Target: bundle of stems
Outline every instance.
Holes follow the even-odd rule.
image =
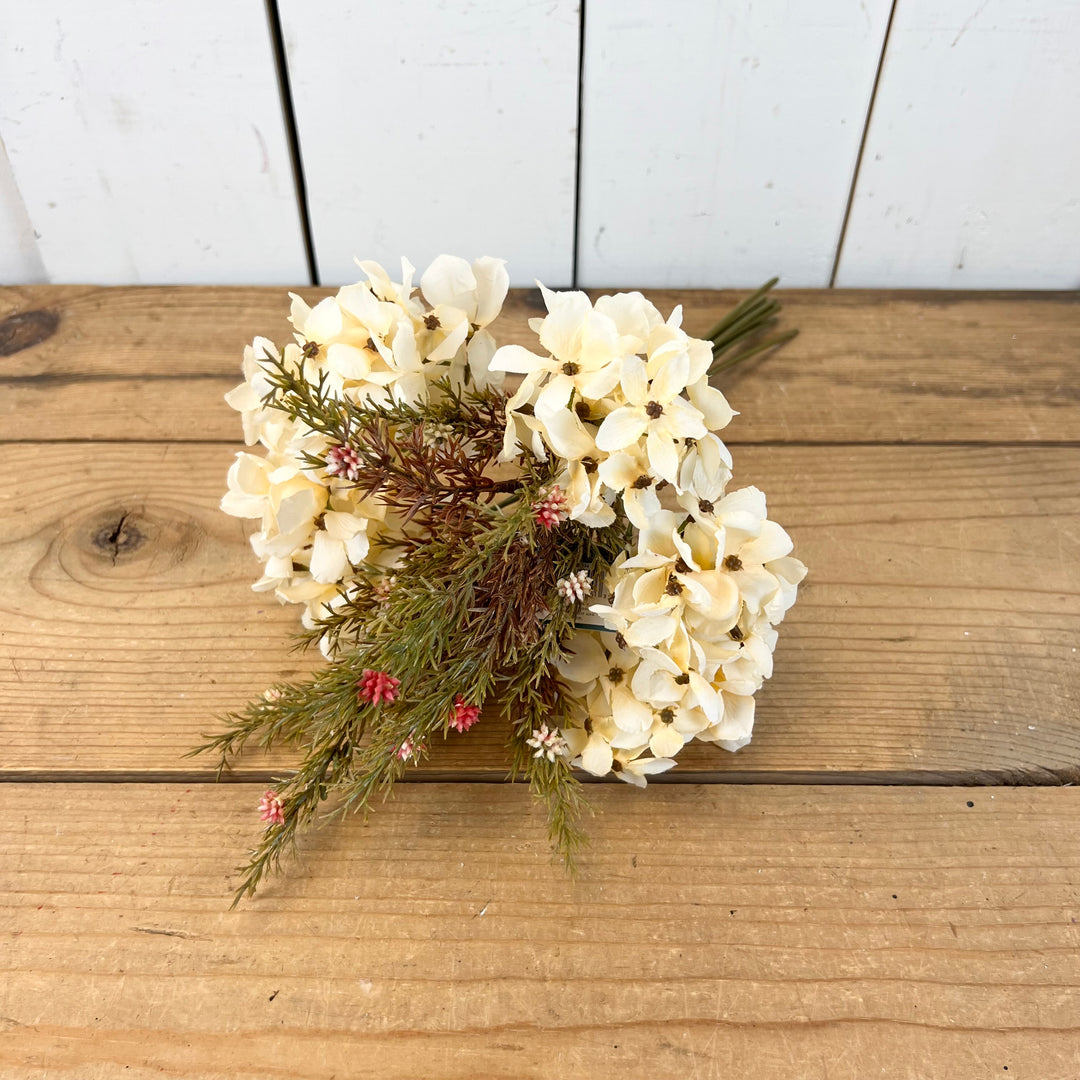
[[[714,376],[730,370],[754,356],[776,349],[794,338],[799,332],[795,329],[761,339],[761,333],[777,325],[781,303],[769,294],[779,281],[775,276],[741,302],[705,334],[705,340],[712,341],[714,361],[709,370],[709,375]]]

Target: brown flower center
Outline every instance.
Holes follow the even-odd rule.
[[[663,723],[668,724],[673,723],[675,716],[675,710],[670,707],[665,707],[660,713],[660,718]]]
[[[636,478],[632,485],[633,488],[637,490],[644,490],[652,485],[652,478],[647,475],[643,474]]]
[[[680,595],[683,591],[683,586],[674,575],[669,576],[665,590],[666,594],[674,596]]]
[[[579,373],[580,369],[579,365],[573,362],[565,362],[561,368],[562,373],[568,376],[573,376]]]
[[[433,313],[430,313],[424,317],[424,324],[427,330],[432,331],[439,329],[441,324],[437,316]]]
[[[714,505],[712,501],[705,499],[699,499],[699,511],[703,513],[714,513]]]
[[[743,568],[743,564],[740,558],[734,554],[726,556],[723,562],[723,566],[730,571],[738,571]]]
[[[624,670],[616,666],[612,666],[608,673],[608,678],[611,683],[616,685],[621,682],[624,676]]]
[[[663,414],[663,407],[657,401],[649,401],[645,407],[645,412],[650,418],[655,420]]]

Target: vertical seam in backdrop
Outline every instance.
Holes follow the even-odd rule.
[[[860,174],[862,162],[890,37],[891,30],[898,0],[892,0],[867,111],[838,241],[832,269],[828,284],[828,288],[834,288],[842,254],[855,194]]]
[[[579,9],[579,48],[578,65],[576,147],[572,245],[571,287],[575,289],[579,288],[579,245],[581,206],[583,125],[584,70],[585,62],[586,5],[586,0],[580,0]]]
[[[277,0],[266,0],[266,10],[277,73],[283,120],[292,166],[294,185],[310,284],[317,287],[320,283],[310,220],[305,179],[288,70],[288,59],[284,43]]]

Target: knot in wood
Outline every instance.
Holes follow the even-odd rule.
[[[38,344],[53,335],[59,326],[60,318],[56,312],[45,310],[35,310],[18,313],[0,321],[0,356],[9,356]]]

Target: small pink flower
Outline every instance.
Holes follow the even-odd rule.
[[[561,488],[558,484],[554,484],[549,487],[541,489],[539,493],[540,499],[532,505],[536,520],[544,529],[549,530],[567,519],[567,502]]]
[[[387,607],[391,593],[396,582],[396,575],[389,575],[391,576],[381,578],[372,585],[372,592],[377,601],[379,607],[383,608]]]
[[[570,574],[568,578],[557,581],[556,589],[563,598],[570,602],[580,602],[587,596],[591,594],[592,580],[584,569]]]
[[[454,702],[450,722],[450,726],[454,728],[460,733],[465,733],[478,721],[480,714],[480,706],[467,704],[462,696],[458,695]]]
[[[261,820],[266,822],[270,825],[276,825],[284,823],[284,803],[274,790],[266,790],[257,808],[261,811]]]
[[[396,699],[400,685],[400,680],[384,672],[364,669],[362,673],[362,677],[357,684],[357,691],[359,699],[378,705],[381,701],[391,705]]]
[[[567,752],[567,745],[558,729],[549,729],[545,723],[538,729],[532,730],[532,737],[525,741],[527,745],[536,749],[535,758],[546,757],[549,761],[554,762],[556,756],[564,756]]]
[[[355,450],[345,445],[331,447],[325,455],[327,475],[338,476],[353,482],[360,480],[361,461]]]
[[[395,755],[403,761],[407,761],[424,748],[422,744],[417,744],[411,736],[406,738],[398,748]]]

